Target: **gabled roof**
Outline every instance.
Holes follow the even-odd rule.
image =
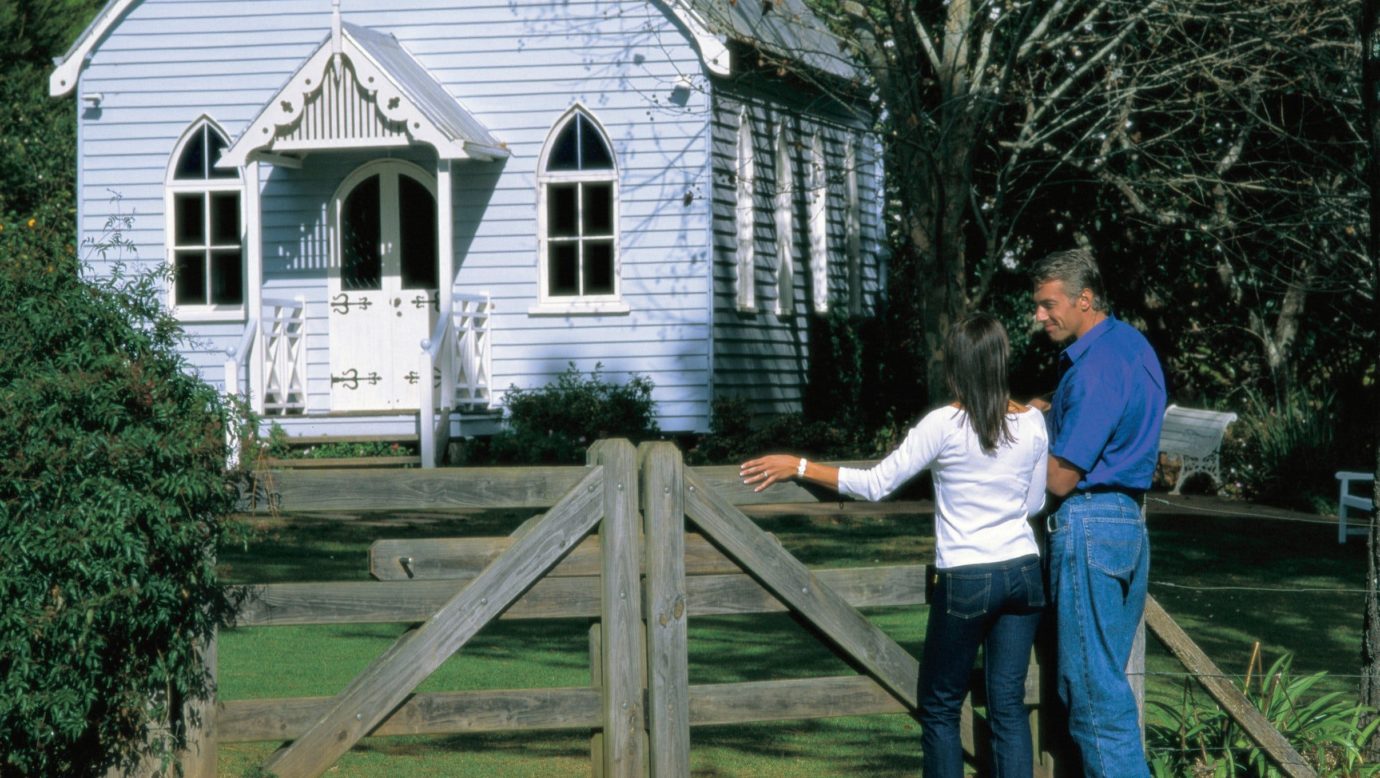
[[[746,43],[783,60],[797,62],[819,72],[850,80],[858,78],[861,74],[841,40],[832,34],[824,22],[807,7],[803,0],[671,0],[670,6],[685,6],[711,34]]]
[[[653,0],[672,14],[692,36],[707,70],[725,76],[730,72],[730,60],[725,41],[736,40],[756,46],[766,52],[842,78],[852,79],[859,75],[856,66],[821,20],[807,8],[802,0]],[[64,96],[74,90],[87,57],[106,35],[139,0],[109,0],[64,55],[55,59],[55,68],[50,78],[50,96]]]
[[[222,167],[237,167],[256,154],[303,153],[317,150],[366,146],[403,146],[418,142],[433,146],[442,159],[495,159],[509,156],[507,149],[424,69],[392,35],[337,20],[331,33],[273,97],[216,163]]]

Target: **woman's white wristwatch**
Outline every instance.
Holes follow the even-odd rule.
[[[802,457],[799,461],[796,472],[797,477],[804,477],[808,463],[806,459]]]

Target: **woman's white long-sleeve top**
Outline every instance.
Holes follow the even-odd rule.
[[[1007,415],[1013,440],[1002,444],[993,451],[984,453],[963,409],[946,405],[927,414],[908,434],[903,443],[883,461],[868,470],[840,468],[839,491],[843,494],[871,501],[881,500],[927,467],[933,472],[936,509],[936,565],[941,569],[1013,559],[1039,552],[1028,518],[1043,507],[1047,480],[1048,438],[1042,413],[1032,408],[1023,413]]]

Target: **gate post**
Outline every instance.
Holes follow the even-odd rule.
[[[604,516],[599,533],[602,559],[601,606],[603,733],[603,777],[611,778],[645,775],[645,740],[643,690],[645,676],[645,656],[642,646],[642,619],[637,501],[639,492],[636,452],[627,439],[599,440],[587,451],[587,462],[604,466]]]
[[[642,481],[642,503],[645,525],[647,605],[648,695],[647,723],[650,743],[649,765],[652,778],[682,778],[690,773],[689,747],[690,743],[684,529],[684,469],[681,451],[671,442],[642,443],[638,449]]]

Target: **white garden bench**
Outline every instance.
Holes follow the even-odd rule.
[[[1342,471],[1336,473],[1335,477],[1339,480],[1339,493],[1337,513],[1338,521],[1338,543],[1344,545],[1349,535],[1362,535],[1368,532],[1368,526],[1347,528],[1348,510],[1352,508],[1366,512],[1368,519],[1370,513],[1374,511],[1374,503],[1369,493],[1374,477],[1373,473],[1364,472]],[[1350,491],[1353,483],[1362,484],[1367,487],[1367,494],[1357,494]]]
[[[1182,483],[1192,474],[1203,473],[1208,474],[1219,487],[1222,483],[1220,468],[1220,448],[1227,426],[1238,419],[1235,413],[1181,407],[1171,404],[1166,408],[1160,439],[1160,450],[1162,454],[1180,459],[1181,466],[1172,489],[1171,494],[1179,494]]]

